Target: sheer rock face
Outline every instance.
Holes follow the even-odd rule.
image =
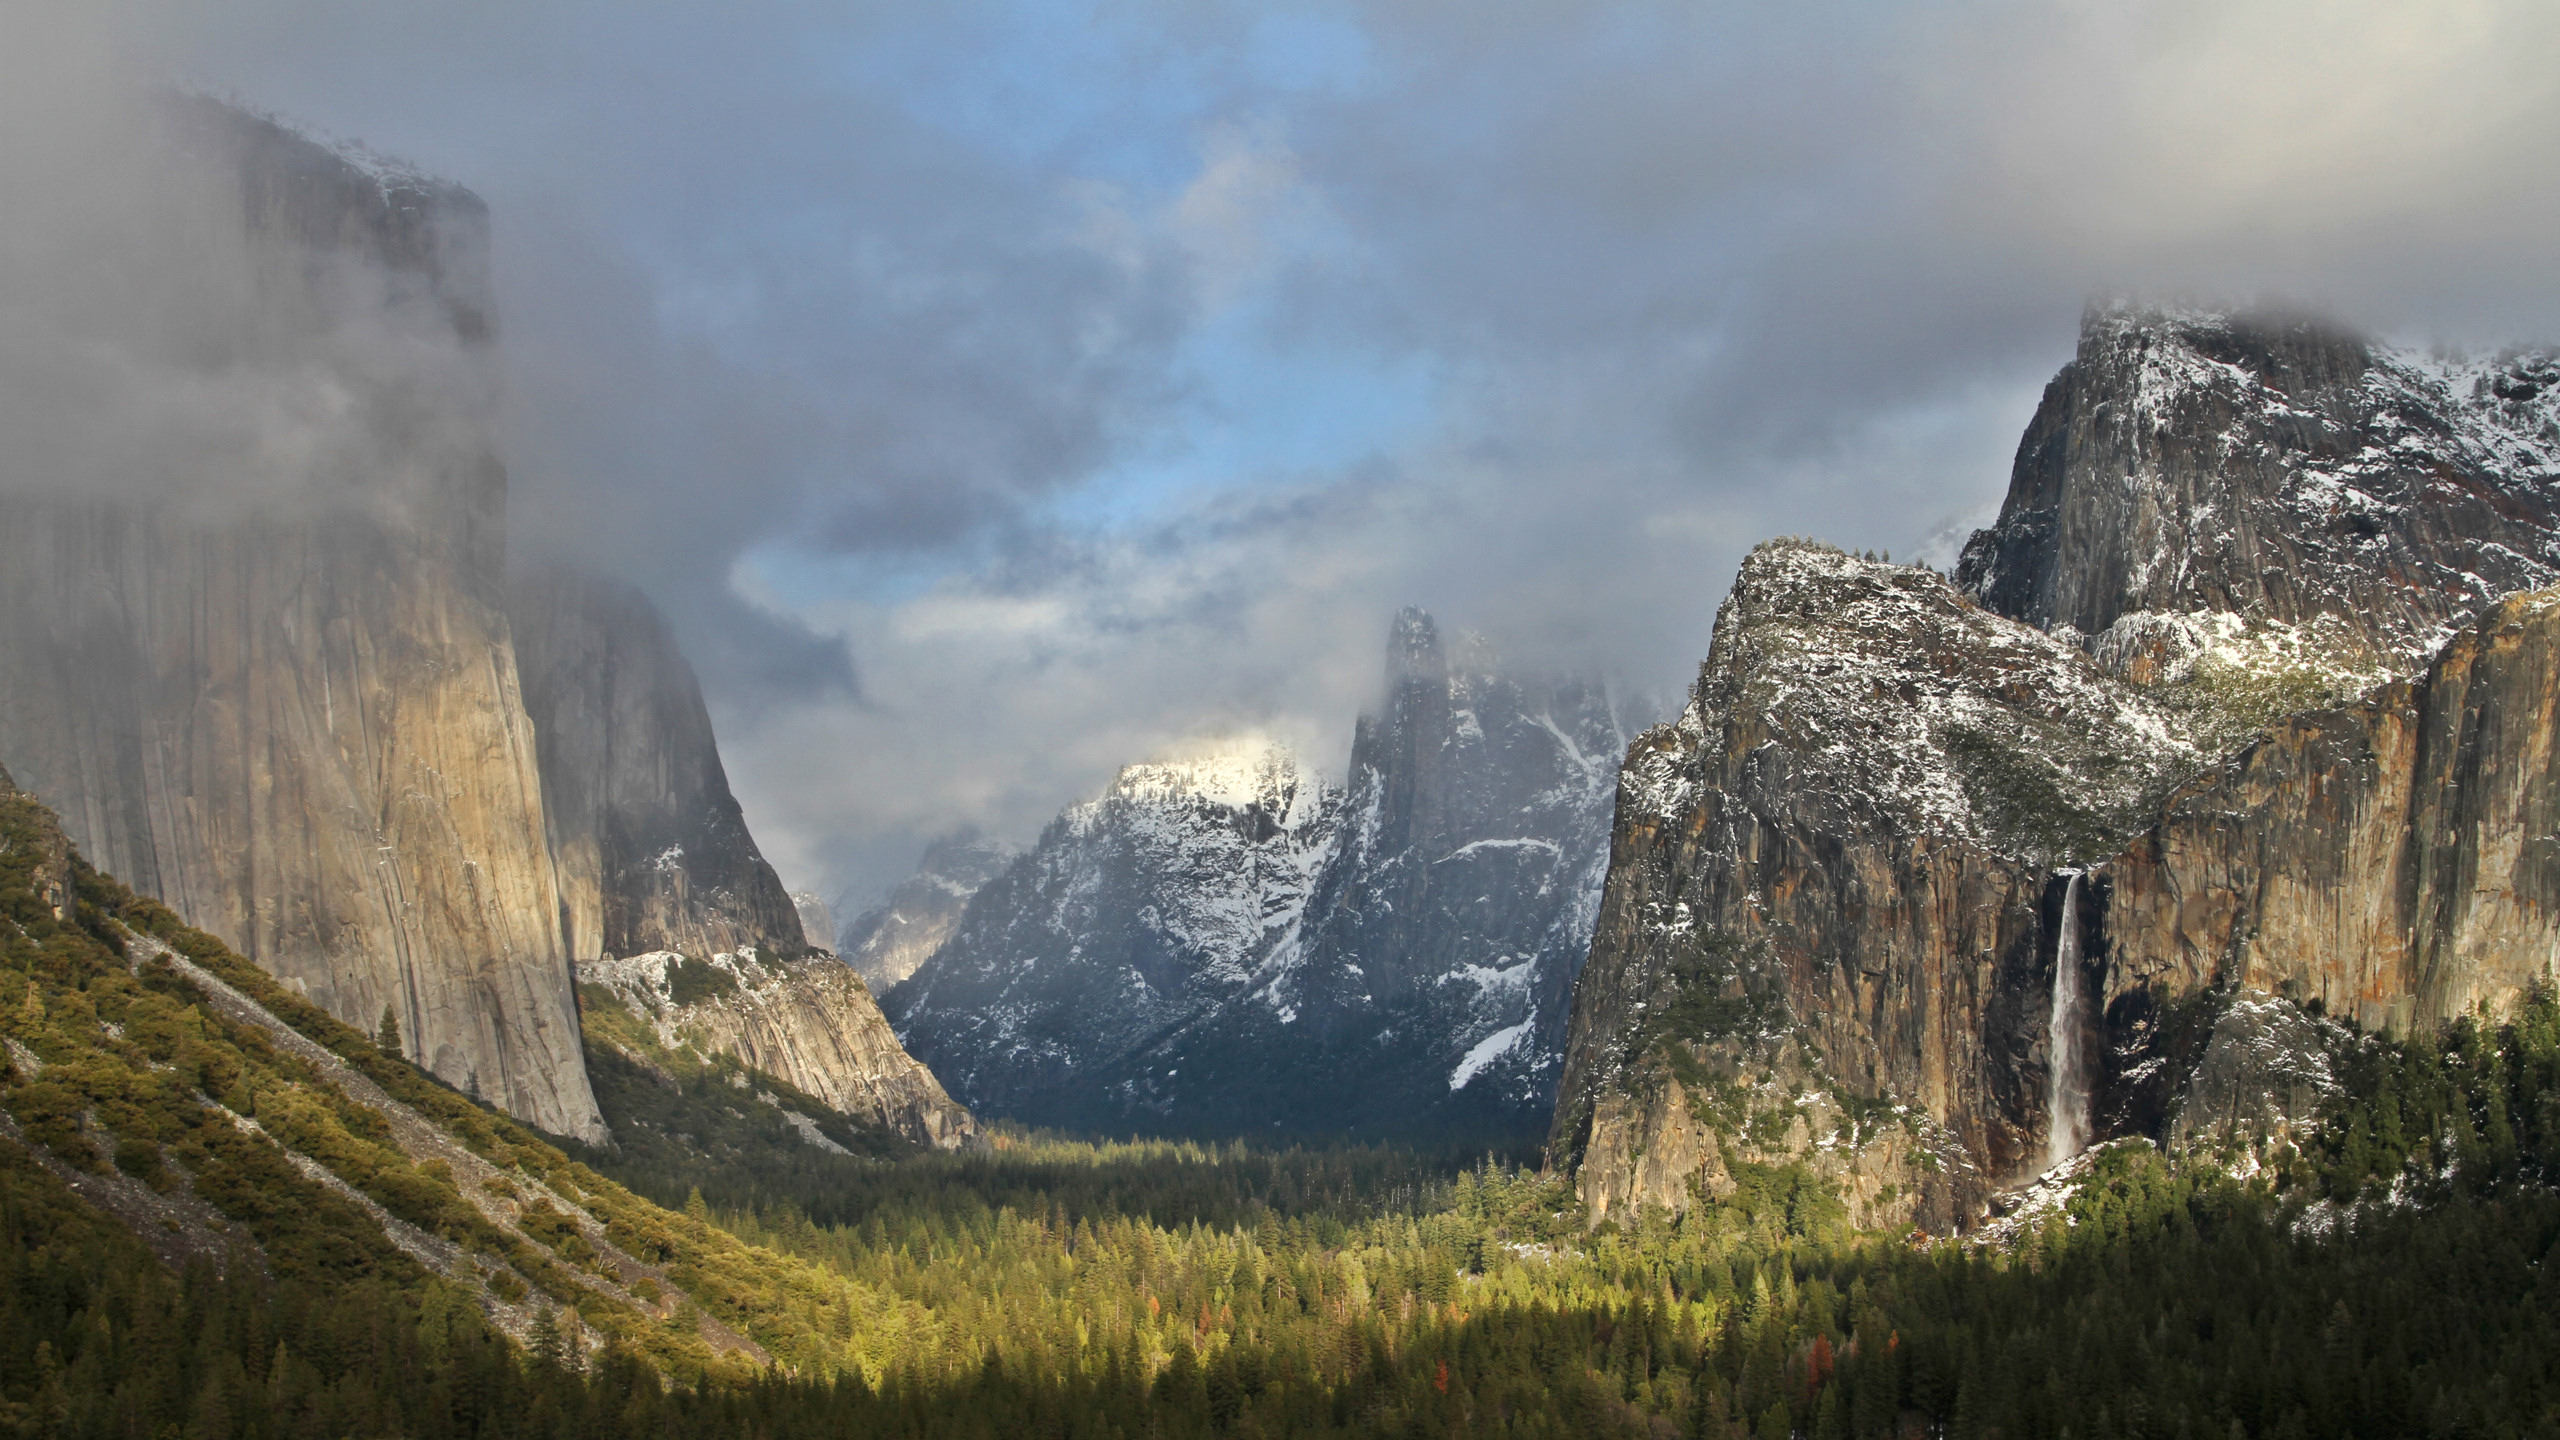
[[[876,991],[884,994],[918,970],[950,938],[970,898],[1014,860],[1014,852],[982,839],[972,830],[938,840],[926,850],[916,873],[893,890],[884,902],[857,915],[844,926],[835,948]]]
[[[953,1102],[931,1072],[907,1055],[860,978],[829,955],[769,961],[750,951],[693,958],[664,951],[619,958],[580,961],[577,973],[590,1005],[617,1004],[631,1011],[667,1050],[730,1056],[857,1120],[884,1127],[914,1143],[940,1149],[958,1148],[977,1134],[968,1110]]]
[[[504,478],[481,411],[489,337],[485,209],[468,191],[341,155],[278,127],[201,101],[177,104],[187,154],[236,169],[249,249],[261,258],[257,337],[240,360],[327,380],[343,449],[267,496],[0,496],[0,755],[98,863],[368,1031],[389,1007],[422,1064],[550,1132],[601,1141],[606,1133],[585,1076],[535,758],[503,602]],[[388,337],[350,362],[349,332]]]
[[[1789,1052],[1820,1057],[1793,1085],[1796,1110],[1905,1104],[1911,1145],[1863,1163],[1906,1167],[1925,1149],[1945,1160],[1892,1178],[1912,1217],[1941,1227],[2042,1152],[2048,1021],[2061,886],[2052,867],[2111,849],[2198,760],[2178,716],[2146,691],[2108,676],[2076,647],[1973,606],[1937,575],[1798,542],[1772,542],[1745,560],[1685,713],[1637,739],[1621,772],[1611,863],[1590,961],[1578,985],[1551,1143],[1592,1203],[1689,1205],[1699,1168],[1637,1162],[1695,1129],[1720,1087],[1765,1088],[1786,1077]]]
[[[2161,623],[2220,613],[2255,621],[2317,625],[2406,668],[2421,664],[2457,627],[2503,595],[2560,581],[2560,360],[2540,351],[2467,361],[2393,350],[2312,321],[2117,306],[2088,315],[2076,358],[2053,379],[2021,443],[1999,521],[1966,545],[1959,583],[1989,608],[2045,629],[2101,637],[2116,626],[2157,634]],[[2127,660],[2148,658],[2149,645],[2127,645]]]
[[[549,570],[517,576],[510,602],[526,705],[540,742],[542,796],[561,884],[561,923],[570,951],[578,960],[665,950],[699,956],[752,949],[767,955],[798,955],[808,948],[796,905],[754,843],[726,779],[698,681],[653,605],[628,584]]]
[[[2285,994],[2377,1031],[2443,1022],[2482,1004],[2504,1011],[2560,960],[2560,678],[2560,589],[2512,597],[2455,636],[2425,673],[2337,709],[2289,717],[2218,769],[2182,789],[2156,824],[2106,866],[2096,893],[2103,913],[2104,994],[2118,1029],[2133,1025],[2160,998],[2231,986]]]
[[[1069,811],[1022,861],[978,892],[940,952],[887,999],[902,1036],[979,1109],[1046,1123],[1102,1128],[1515,1135],[1543,1125],[1559,1060],[1566,997],[1584,954],[1603,865],[1613,762],[1625,733],[1598,686],[1508,679],[1479,657],[1451,663],[1428,616],[1406,611],[1391,633],[1388,704],[1358,729],[1348,787],[1337,791],[1280,754],[1250,749],[1201,761],[1130,767],[1102,800]]]
[[[1311,894],[1303,941],[1263,995],[1297,1030],[1374,1089],[1383,1104],[1448,1123],[1534,1132],[1553,1102],[1573,982],[1586,957],[1605,870],[1616,761],[1630,733],[1606,689],[1593,681],[1518,677],[1464,640],[1448,654],[1427,614],[1406,609],[1390,631],[1387,703],[1355,731],[1342,830]],[[1394,1115],[1351,1109],[1362,1130],[1390,1126]]]
[[[1600,931],[1581,983],[1552,1146],[1598,1209],[1713,1193],[1717,1150],[1731,1153],[1738,1098],[1770,1090],[1790,1044],[1819,1059],[1795,1108],[1823,1097],[1886,1097],[1945,1127],[1959,1163],[1921,1167],[1920,1221],[1971,1220],[1980,1191],[2045,1163],[2059,937],[2075,932],[2082,965],[2059,977],[2093,1001],[2081,1040],[2097,1133],[2180,1138],[2284,1129],[2317,1111],[2341,1032],[2311,1010],[2392,1028],[2506,1004],[2552,969],[2560,872],[2553,762],[2553,594],[2507,595],[2560,578],[2560,367],[2541,353],[2470,362],[2397,353],[2310,323],[2122,309],[2095,311],[2022,442],[2001,521],[1968,545],[1956,584],[1780,543],[1753,555],[1723,613],[1689,712],[1639,740],[1627,758]],[[1787,1151],[1821,1171],[1839,1147]]]

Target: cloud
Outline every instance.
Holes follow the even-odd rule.
[[[2546,260],[2560,195],[2560,13],[2529,2],[1723,4],[1582,0],[882,4],[456,3],[430,23],[391,0],[113,0],[124,49],[458,176],[493,201],[519,540],[638,580],[672,612],[705,677],[751,820],[796,883],[882,885],[928,832],[973,819],[1018,834],[1150,748],[1217,727],[1263,726],[1340,750],[1394,606],[1418,601],[1534,663],[1588,665],[1664,688],[1690,672],[1742,549],[1773,532],[1910,551],[1998,497],[2017,434],[2093,293],[2280,296],[2413,338],[2478,342],[2560,335],[2560,287]]]

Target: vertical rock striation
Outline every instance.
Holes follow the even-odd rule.
[[[1718,1193],[1724,1156],[1804,1165],[1850,1186],[1853,1208],[1875,1217],[1873,1168],[1843,1163],[1841,1142],[1769,1145],[1788,1115],[1889,1102],[1923,1121],[1908,1162],[1925,1224],[1970,1220],[1983,1190],[2048,1160],[2057,1107],[2077,1112],[2084,1080],[2096,1129],[2175,1141],[2274,1133],[2317,1113],[2343,1031],[2318,1012],[2391,1028],[2504,1005],[2553,974],[2555,857],[2553,593],[2560,562],[2560,366],[2539,351],[2475,361],[2397,352],[2309,320],[2111,307],[2093,311],[2022,441],[2000,521],[1968,544],[1955,584],[1787,542],[1754,553],[1724,609],[1688,712],[1629,751],[1598,938],[1579,987],[1552,1145],[1597,1211]],[[2056,1074],[2056,1057],[2078,1054],[2088,1074]]]
[[[2105,867],[2106,997],[2123,1029],[2165,1001],[2219,987],[2276,992],[2377,1031],[2440,1023],[2484,1005],[2503,1012],[2560,964],[2560,662],[2560,589],[2509,598],[2457,634],[2421,676],[2387,685],[2353,704],[2286,718],[2222,766],[2179,791],[2155,824]]]
[[[258,333],[225,352],[237,366],[268,366],[330,401],[330,446],[259,495],[26,493],[0,498],[0,755],[97,862],[368,1031],[389,1007],[421,1064],[548,1131],[596,1141],[606,1135],[584,1073],[531,728],[522,706],[503,590],[505,480],[482,411],[490,339],[485,208],[465,190],[333,151],[271,124],[202,101],[175,105],[183,148],[235,178]],[[166,356],[177,385],[206,356]],[[270,437],[285,456],[302,431]]]
[[[2068,887],[2047,879],[2055,865],[2108,852],[2197,761],[2178,715],[2141,689],[2107,675],[2075,647],[1977,608],[1929,570],[1880,564],[1807,542],[1778,541],[1752,552],[1719,614],[1708,658],[1682,717],[1637,739],[1621,772],[1610,868],[1589,964],[1579,979],[1550,1145],[1591,1201],[1687,1207],[1694,1167],[1628,1168],[1688,1130],[1734,1132],[1757,1089],[1772,1112],[1906,1105],[1917,1111],[1907,1158],[1948,1152],[1934,1171],[1884,1176],[1921,1220],[1946,1225],[1992,1181],[2032,1165],[2044,1152],[2056,909]]]
[[[509,601],[525,702],[539,740],[542,795],[561,886],[561,924],[571,952],[579,960],[666,950],[699,956],[750,949],[773,956],[795,956],[807,949],[797,906],[755,844],[729,787],[696,675],[647,597],[627,584],[552,569],[517,576]]]

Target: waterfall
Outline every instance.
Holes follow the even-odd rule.
[[[2081,1038],[2086,1028],[2084,985],[2082,981],[2082,942],[2078,898],[2083,875],[2074,871],[2067,880],[2058,936],[2049,1028],[2048,1116],[2049,1120],[2048,1169],[2078,1155],[2088,1145],[2089,1097],[2083,1078]]]

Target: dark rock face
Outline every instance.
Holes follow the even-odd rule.
[[[1388,1104],[1349,1111],[1365,1129],[1394,1124],[1393,1106],[1486,1128],[1533,1128],[1553,1099],[1573,981],[1586,957],[1606,856],[1614,766],[1628,732],[1605,689],[1592,681],[1513,678],[1483,657],[1447,656],[1429,616],[1410,609],[1397,616],[1389,644],[1389,697],[1381,715],[1363,718],[1355,735],[1342,830],[1310,896],[1304,943],[1268,998],[1326,1050],[1410,1053]],[[1353,1067],[1379,1083],[1381,1065],[1373,1061]]]
[[[1621,773],[1611,863],[1590,960],[1579,980],[1550,1146],[1596,1208],[1690,1204],[1689,1173],[1628,1168],[1678,1138],[1713,1083],[1806,1068],[1784,1058],[1790,1046],[1822,1057],[1793,1087],[1836,1108],[1901,1102],[1953,1136],[1950,1165],[1877,1178],[1904,1196],[1904,1217],[1945,1226],[1992,1182],[2025,1168],[2043,1152],[2049,1011],[2062,885],[2048,878],[2054,866],[2104,851],[2197,761],[2178,716],[2154,697],[2105,673],[2075,647],[1975,607],[1930,570],[1870,562],[1806,542],[1772,542],[1745,561],[1686,712],[1636,741]]]
[[[900,884],[881,904],[865,910],[844,925],[835,948],[877,993],[884,993],[910,976],[938,951],[954,930],[969,899],[1013,861],[1014,853],[968,830],[941,839],[927,848],[916,874]]]
[[[577,960],[669,950],[698,957],[749,950],[781,960],[808,950],[797,906],[755,844],[727,781],[698,681],[653,605],[628,584],[554,571],[518,576],[509,601],[525,701],[538,741],[544,808],[560,878],[562,929]]]
[[[988,1113],[1076,1127],[1308,1133],[1530,1135],[1542,1127],[1560,1057],[1565,997],[1584,954],[1603,863],[1613,761],[1624,733],[1606,694],[1592,684],[1522,682],[1462,656],[1453,666],[1427,616],[1406,611],[1390,634],[1388,705],[1359,727],[1348,789],[1334,790],[1282,755],[1248,750],[1207,761],[1131,767],[1103,800],[1068,812],[1019,863],[977,893],[941,951],[886,1000],[903,1037],[971,1106]]]
[[[329,398],[325,435],[324,460],[250,495],[26,493],[0,497],[0,754],[96,862],[369,1032],[389,1006],[423,1065],[546,1130],[596,1141],[606,1135],[584,1072],[536,769],[504,604],[504,477],[485,416],[489,337],[485,207],[461,188],[339,153],[259,119],[194,100],[172,102],[173,148],[239,206],[237,235],[211,235],[208,249],[242,256],[216,363],[185,347],[144,357],[179,390],[213,373]]]
[[[2455,360],[2390,350],[2318,322],[2289,317],[2172,312],[2117,306],[2087,316],[2077,357],[2053,379],[2020,445],[1999,522],[1967,544],[1959,584],[1989,608],[2045,629],[2099,637],[2123,621],[2220,613],[2251,621],[2314,625],[2403,665],[2421,662],[2463,621],[2503,595],[2560,580],[2560,359],[2538,350],[2487,360]]]

